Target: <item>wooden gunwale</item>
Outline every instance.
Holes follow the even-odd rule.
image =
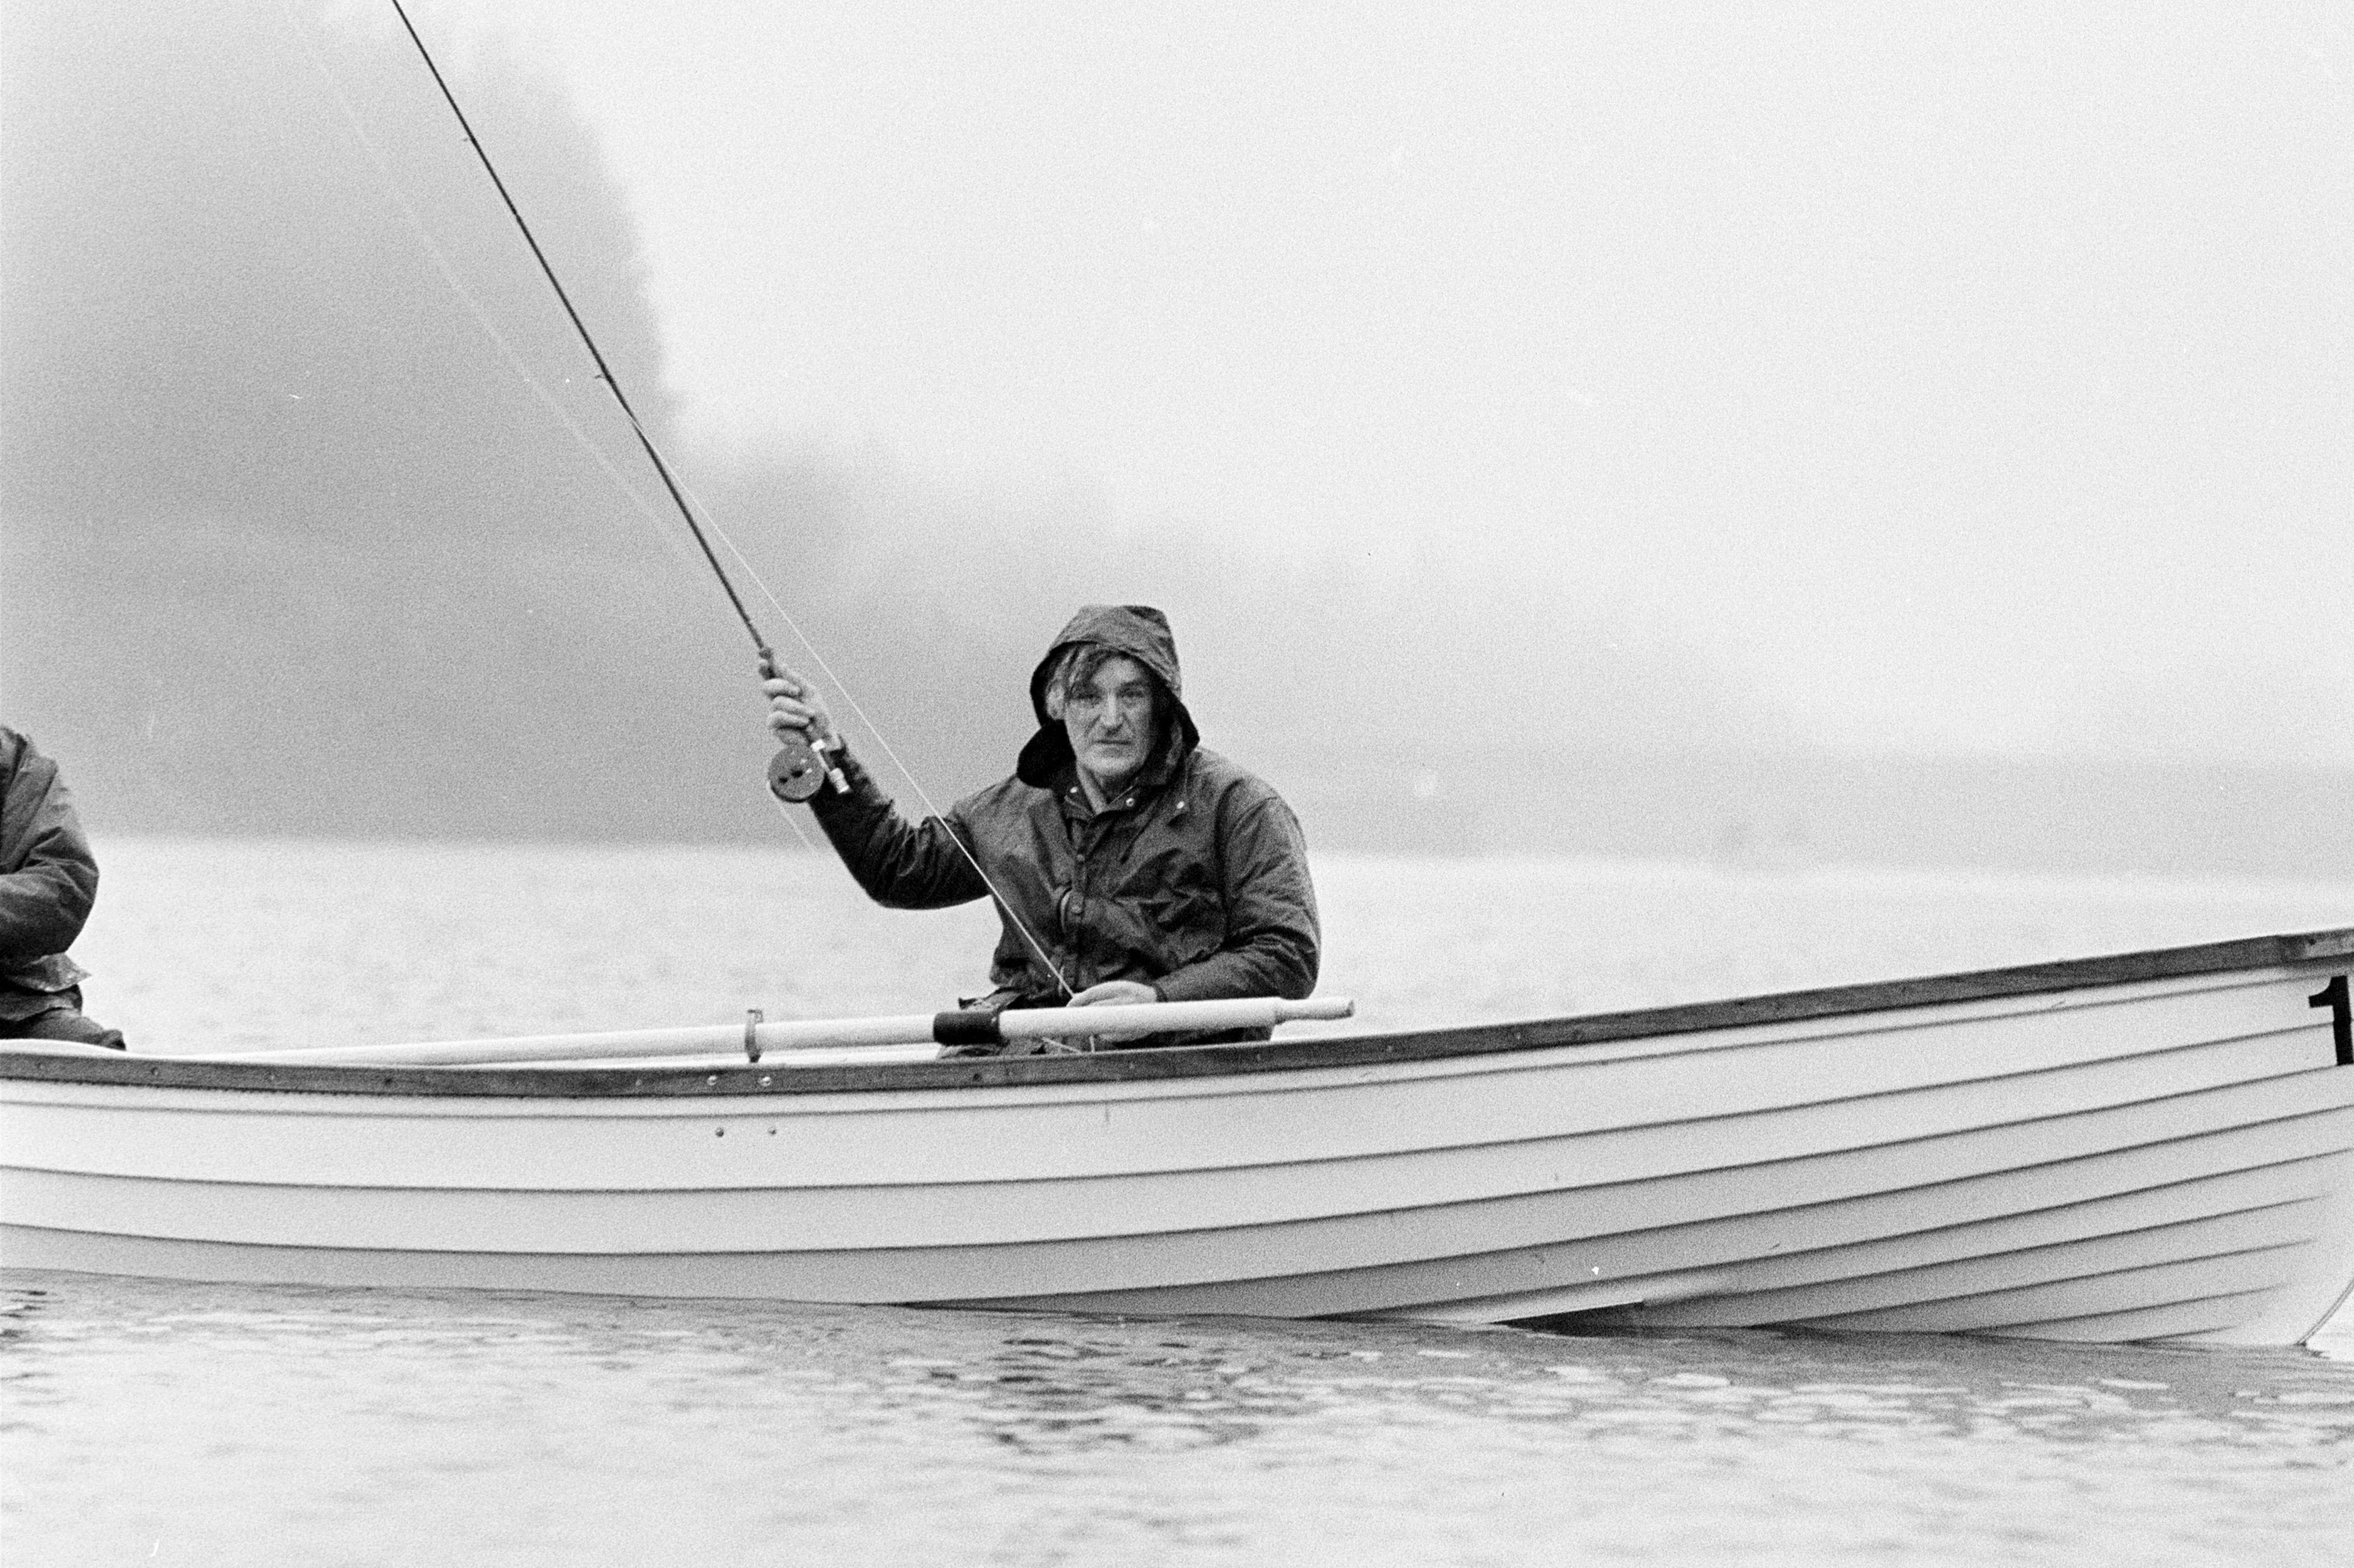
[[[166,1056],[99,1056],[0,1049],[0,1079],[247,1091],[445,1097],[608,1098],[769,1096],[1174,1079],[1408,1063],[1530,1051],[2091,989],[2233,971],[2296,967],[2354,959],[2354,927],[2084,959],[1613,1012],[1429,1030],[1069,1055],[799,1067],[769,1062],[756,1065],[604,1068],[356,1067],[181,1062]]]

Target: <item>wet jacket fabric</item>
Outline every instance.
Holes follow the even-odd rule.
[[[98,884],[97,863],[56,765],[17,732],[0,726],[0,1020],[18,1022],[79,1001],[74,989],[86,974],[65,955],[90,914]]]
[[[957,802],[943,817],[909,823],[852,757],[844,759],[851,793],[821,792],[810,804],[853,876],[875,900],[892,907],[938,908],[997,895],[1002,928],[991,962],[991,981],[1018,1005],[1058,1005],[1065,994],[1055,970],[1073,993],[1109,980],[1145,981],[1165,1001],[1310,995],[1318,975],[1320,938],[1303,836],[1294,814],[1269,785],[1206,747],[1183,704],[1173,639],[1157,609],[1088,606],[1058,637],[1032,681],[1040,728],[1023,750],[1014,776]],[[1063,725],[1045,714],[1045,689],[1057,656],[1073,642],[1096,642],[1136,658],[1162,681],[1172,699],[1158,750],[1119,798],[1097,813],[1086,800]],[[1043,957],[1021,933],[1023,924],[1046,950]]]

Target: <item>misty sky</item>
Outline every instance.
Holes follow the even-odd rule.
[[[1552,588],[1565,620],[1685,644],[1831,745],[2354,760],[2354,17],[2336,5],[1563,5],[1133,6],[467,0],[424,13],[445,31],[502,38],[569,85],[635,207],[673,386],[691,431],[781,440],[988,493],[1081,492],[1131,524],[1201,526],[1273,552],[1335,552],[1397,576],[1446,557]]]
[[[1611,737],[2354,764],[2354,21],[2338,6],[1428,5],[1137,7],[422,0],[416,12],[494,116],[489,130],[620,348],[723,503],[781,494],[776,517],[731,518],[788,578],[825,537],[843,641],[885,705],[962,701],[891,650],[966,609],[1006,621],[965,635],[1009,694],[1066,595],[1169,596],[1225,710],[1273,737],[1300,691],[1377,726],[1386,700],[1509,745]],[[314,5],[223,0],[167,13],[117,0],[37,30],[14,0],[7,141],[12,255],[10,382],[20,413],[9,478],[45,509],[258,515],[272,484],[289,519],[340,508],[361,539],[419,501],[585,517],[608,485],[500,363],[515,352],[610,451],[613,423],[381,4],[334,0],[335,70],[421,217],[403,219],[302,51]],[[741,651],[665,519],[661,592],[733,679]],[[450,255],[487,324],[420,326],[458,310],[424,238]],[[1221,581],[1250,591],[1216,621]]]

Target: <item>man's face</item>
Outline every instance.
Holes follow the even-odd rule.
[[[1085,683],[1074,683],[1065,692],[1063,721],[1077,764],[1106,794],[1121,788],[1145,763],[1153,749],[1153,681],[1149,672],[1137,661],[1122,654],[1107,658]]]

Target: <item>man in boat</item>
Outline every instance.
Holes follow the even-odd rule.
[[[65,954],[80,932],[93,905],[99,874],[95,859],[56,765],[14,729],[0,726],[0,1039],[34,1038],[74,1042],[122,1050],[124,1036],[82,1013],[80,983],[87,974]]]
[[[845,865],[869,895],[889,907],[938,908],[995,895],[1003,929],[992,957],[992,992],[970,1003],[989,1010],[1260,997],[1306,998],[1318,979],[1320,937],[1303,836],[1293,812],[1269,785],[1199,743],[1199,730],[1183,703],[1176,645],[1167,618],[1153,607],[1093,605],[1081,609],[1056,638],[1031,678],[1031,702],[1038,725],[1009,778],[959,802],[943,817],[909,823],[836,738],[829,752],[848,788],[822,789],[809,804]],[[832,726],[813,687],[781,670],[766,681],[772,729],[829,740]],[[1159,1034],[1121,1044],[1198,1044],[1214,1037]],[[1259,1029],[1214,1036],[1218,1039],[1266,1038]]]

